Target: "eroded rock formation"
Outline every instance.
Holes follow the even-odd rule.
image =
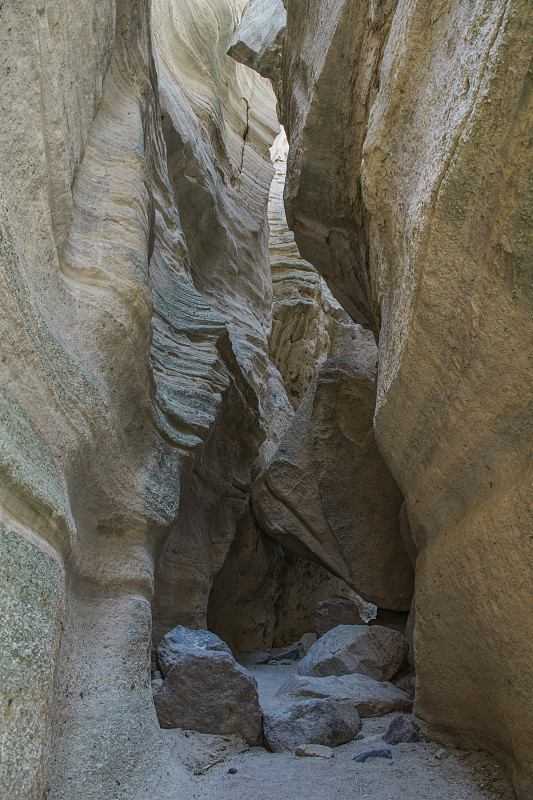
[[[531,370],[528,354],[532,230],[531,59],[533,8],[529,2],[387,0],[252,1],[238,26],[245,0],[45,0],[23,3],[0,2],[0,522],[1,666],[0,798],[97,800],[118,795],[159,800],[192,794],[187,775],[158,725],[150,683],[150,645],[178,622],[199,628],[209,621],[235,648],[286,643],[311,626],[315,602],[352,586],[387,610],[407,611],[416,565],[416,591],[407,631],[413,634],[417,675],[415,711],[425,731],[442,739],[488,747],[510,764],[520,800],[533,796],[530,750],[533,737],[531,475]],[[273,171],[268,150],[278,130],[273,89],[289,141],[285,203],[294,240],[285,225],[279,197],[284,178],[280,159],[270,209],[270,255],[266,204]],[[263,76],[225,55],[229,49]]]
[[[528,589],[533,579],[530,500],[531,370],[525,345],[531,317],[531,124],[533,113],[530,77],[533,11],[530,3],[453,2],[317,2],[304,5],[288,0],[280,84],[274,84],[290,145],[285,197],[288,217],[302,255],[313,263],[353,319],[371,328],[379,338],[379,366],[374,426],[378,445],[403,494],[414,539],[418,549],[415,644],[418,681],[415,711],[432,733],[460,741],[482,743],[511,764],[519,797],[526,800],[533,792],[530,754],[533,621]]]
[[[4,621],[3,640],[11,657],[11,679],[1,700],[8,722],[2,742],[2,791],[8,797],[41,798],[48,784],[50,798],[110,798],[119,784],[134,798],[156,783],[162,795],[186,784],[186,778],[161,739],[150,696],[148,673],[154,562],[170,529],[170,547],[181,546],[185,590],[179,598],[189,613],[207,597],[209,579],[223,561],[247,496],[251,464],[265,435],[261,429],[271,297],[265,208],[272,171],[268,151],[278,127],[269,83],[225,56],[237,19],[237,7],[228,0],[172,0],[107,3],[78,6],[63,2],[1,6],[1,49],[5,72],[1,81],[2,265],[1,460],[2,537],[10,554],[5,560],[12,611]],[[186,563],[195,557],[202,568],[187,576]],[[187,549],[181,531],[197,525]],[[167,562],[164,550],[157,571],[156,586]]]
[[[401,538],[398,518],[402,497],[377,448],[372,427],[375,393],[374,353],[372,344],[366,351],[370,356],[366,363],[350,353],[326,361],[320,368],[270,462],[253,486],[252,495],[254,512],[263,530],[303,557],[317,559],[367,600],[388,609],[409,610],[413,583],[413,572]],[[357,352],[364,358],[366,344],[363,332],[359,328],[361,341]]]

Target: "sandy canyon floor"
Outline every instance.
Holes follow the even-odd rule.
[[[176,750],[176,758],[184,761],[192,776],[195,789],[190,800],[270,800],[282,798],[289,800],[439,800],[515,800],[508,775],[495,759],[484,753],[442,747],[435,742],[402,744],[392,747],[393,759],[370,759],[364,763],[353,762],[354,755],[384,744],[381,737],[396,714],[363,720],[364,739],[337,747],[332,759],[298,757],[290,753],[271,753],[260,747],[249,748],[238,736],[214,736],[179,730],[165,731],[164,735]],[[281,701],[274,696],[279,687],[296,670],[296,666],[247,666],[258,681],[261,704],[266,713]]]

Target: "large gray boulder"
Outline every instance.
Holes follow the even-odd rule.
[[[215,634],[204,629],[194,630],[178,625],[164,636],[157,649],[157,658],[163,677],[167,674],[177,661],[181,654],[191,649],[198,649],[206,651],[224,652],[231,656],[231,651],[227,644]]]
[[[335,676],[319,678],[295,675],[278,689],[276,696],[287,696],[297,698],[318,698],[329,699],[334,702],[344,702],[352,704],[362,718],[381,716],[396,711],[410,711],[414,701],[407,693],[390,683],[377,681],[365,675],[355,673],[351,675]]]
[[[238,734],[251,745],[259,745],[262,740],[262,717],[255,678],[227,652],[190,648],[176,654],[174,664],[168,673],[160,690],[154,697],[154,702],[161,727],[192,729],[203,733],[220,734]]]
[[[315,611],[315,625],[317,637],[319,638],[332,629],[342,624],[354,625],[365,624],[359,613],[358,607],[354,601],[341,596],[333,596],[325,600],[321,601],[317,603]]]
[[[287,707],[266,716],[264,722],[264,736],[269,748],[274,752],[286,750],[294,750],[299,746],[305,744],[316,744],[334,747],[351,741],[361,728],[361,722],[358,712],[350,703],[335,703],[328,699],[308,699],[298,701]]]
[[[401,632],[380,626],[339,625],[319,639],[310,649],[298,667],[299,674],[317,677],[358,673],[365,675],[377,681],[388,681],[406,664],[408,649],[408,640]]]

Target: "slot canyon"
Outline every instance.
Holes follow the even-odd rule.
[[[533,800],[533,472],[532,468],[533,88],[533,2],[522,0],[0,0],[0,664],[0,800],[360,800]]]

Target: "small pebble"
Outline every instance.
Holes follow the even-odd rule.
[[[372,758],[381,758],[392,759],[392,753],[390,748],[377,748],[372,750],[364,752],[354,757],[353,760],[360,763],[364,763],[367,759]]]
[[[364,739],[365,737],[364,733],[363,732],[359,732],[355,738],[355,741],[360,741]]]
[[[235,775],[233,774],[237,774],[238,770],[237,769],[232,767],[228,770],[228,774]]]

